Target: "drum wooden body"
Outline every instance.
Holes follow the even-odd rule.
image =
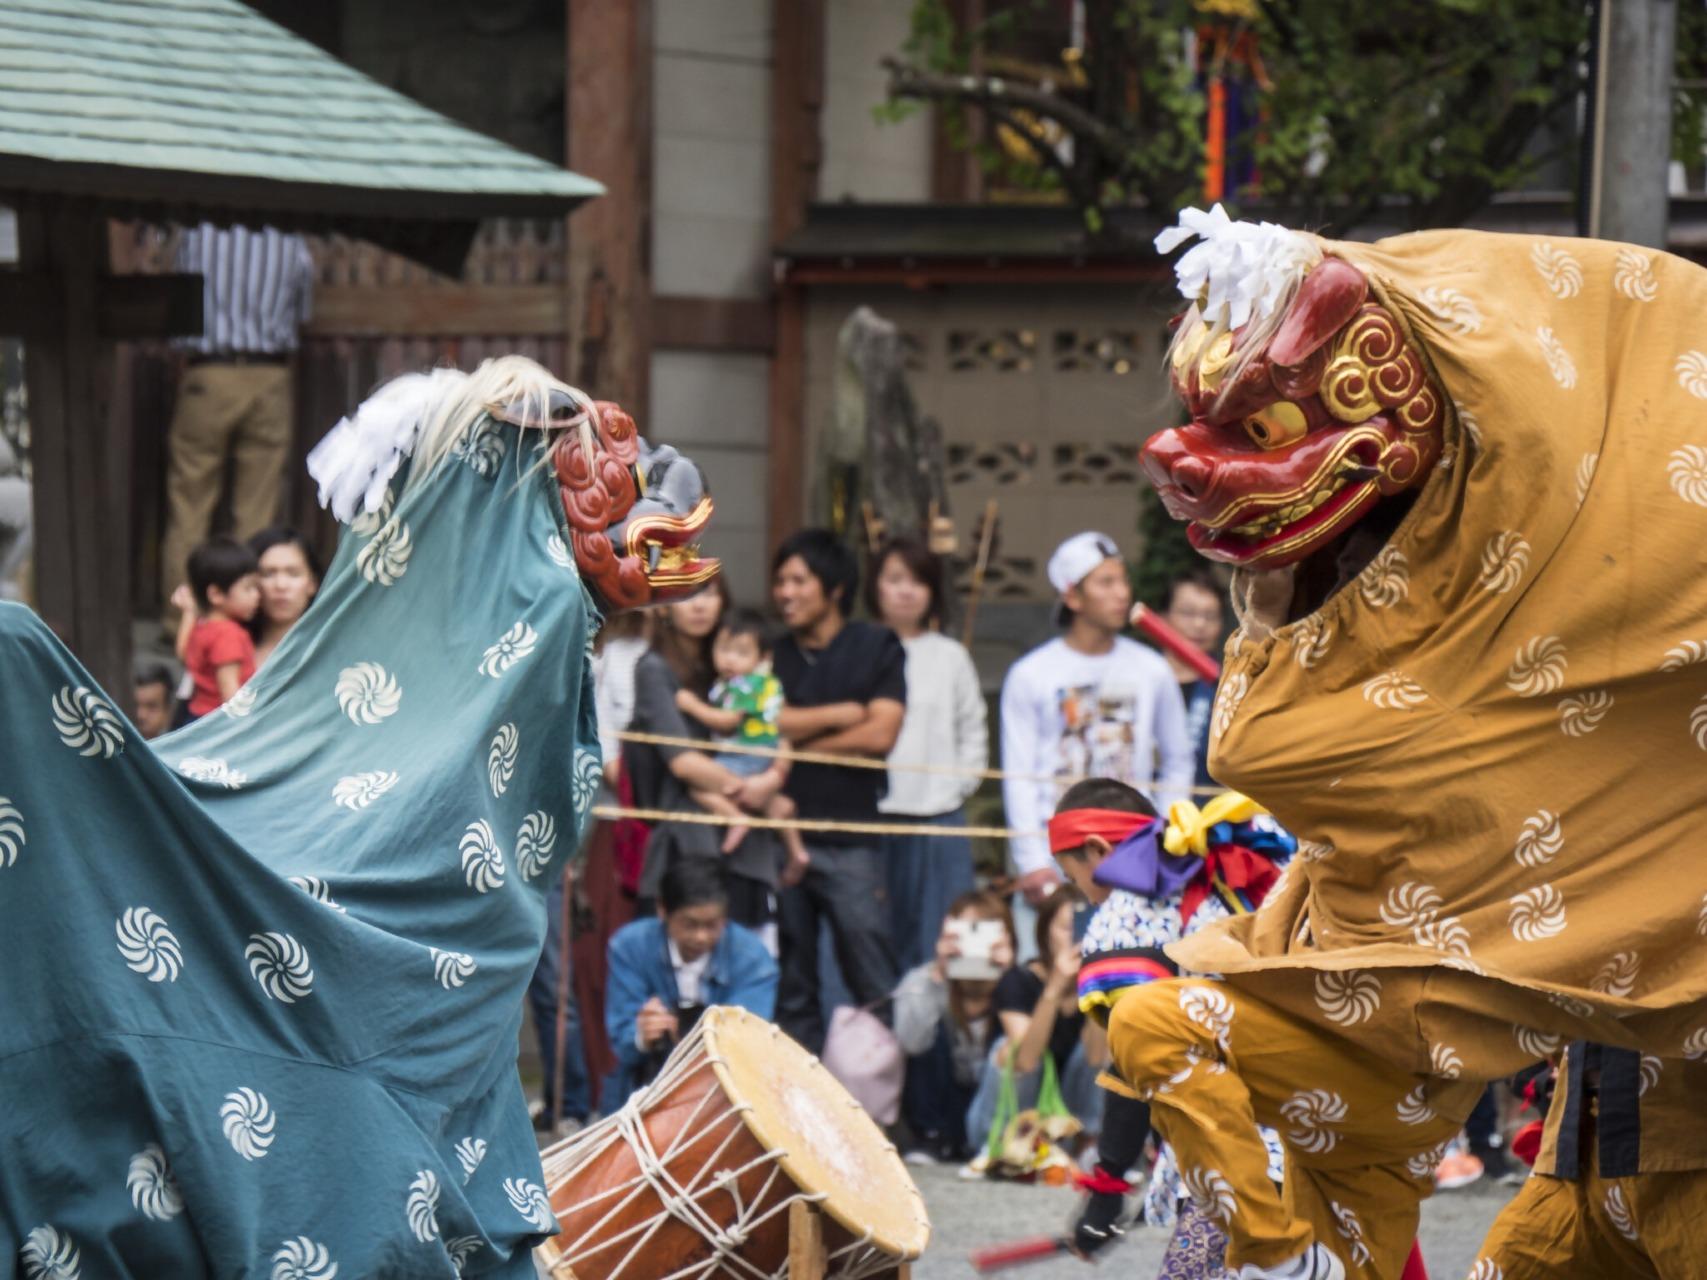
[[[654,1084],[634,1096],[622,1111],[543,1153],[551,1203],[562,1232],[539,1250],[554,1275],[584,1280],[661,1280],[729,1276],[747,1280],[782,1275],[788,1262],[789,1205],[805,1199],[823,1211],[830,1275],[852,1280],[886,1271],[921,1254],[930,1232],[922,1201],[898,1155],[856,1101],[808,1054],[776,1027],[744,1011],[725,1007],[706,1011],[694,1033],[678,1047]]]

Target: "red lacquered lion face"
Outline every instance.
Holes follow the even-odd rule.
[[[1191,423],[1153,435],[1140,458],[1170,515],[1189,522],[1188,537],[1201,554],[1236,565],[1270,569],[1298,562],[1347,530],[1381,499],[1420,485],[1440,456],[1444,399],[1393,314],[1370,297],[1364,274],[1342,259],[1326,258],[1310,271],[1263,349],[1247,353],[1243,346],[1255,323],[1213,337],[1193,310],[1171,356],[1173,386],[1191,412]]]

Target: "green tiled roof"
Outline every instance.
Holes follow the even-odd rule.
[[[244,205],[266,204],[269,192],[283,207],[420,219],[535,213],[564,209],[603,190],[597,182],[540,160],[454,122],[367,77],[233,0],[3,0],[0,4],[0,189],[64,190],[117,197],[201,199]],[[292,197],[283,187],[311,188]]]

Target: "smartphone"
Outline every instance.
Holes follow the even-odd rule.
[[[1001,969],[992,958],[992,953],[1004,935],[1004,927],[1000,921],[986,920],[968,921],[951,919],[947,926],[958,940],[960,954],[950,959],[944,968],[948,979],[992,981],[1001,976]]]

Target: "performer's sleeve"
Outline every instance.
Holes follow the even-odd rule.
[[[957,646],[954,657],[956,670],[955,735],[959,767],[968,771],[967,775],[957,780],[962,802],[970,798],[981,785],[981,780],[970,772],[987,769],[989,760],[989,740],[986,705],[975,667],[970,655],[963,647]]]
[[[641,1051],[636,1042],[636,1019],[647,998],[645,987],[631,958],[621,954],[618,947],[619,937],[614,935],[607,951],[607,985],[605,1012],[607,1037],[622,1069],[626,1072],[632,1071],[639,1063]]]
[[[1098,1142],[1098,1165],[1113,1174],[1122,1177],[1139,1163],[1150,1128],[1150,1106],[1130,1094],[1114,1090],[1104,1090],[1102,1126]]]
[[[1011,669],[1004,684],[1001,701],[1001,739],[1002,769],[1010,774],[1038,775],[1046,772],[1039,757],[1042,735],[1041,718],[1038,714],[1036,692],[1031,687],[1027,669],[1022,663]],[[1041,785],[1033,776],[1003,778],[1003,794],[1008,827],[1023,831],[1041,830],[1047,820]],[[1010,852],[1016,871],[1021,875],[1053,864],[1045,836],[1010,836]]]
[[[1190,798],[1196,775],[1196,761],[1188,730],[1185,706],[1179,684],[1165,667],[1157,675],[1158,689],[1155,706],[1155,739],[1159,757],[1159,765],[1154,797],[1159,811],[1165,814],[1173,802]]]

